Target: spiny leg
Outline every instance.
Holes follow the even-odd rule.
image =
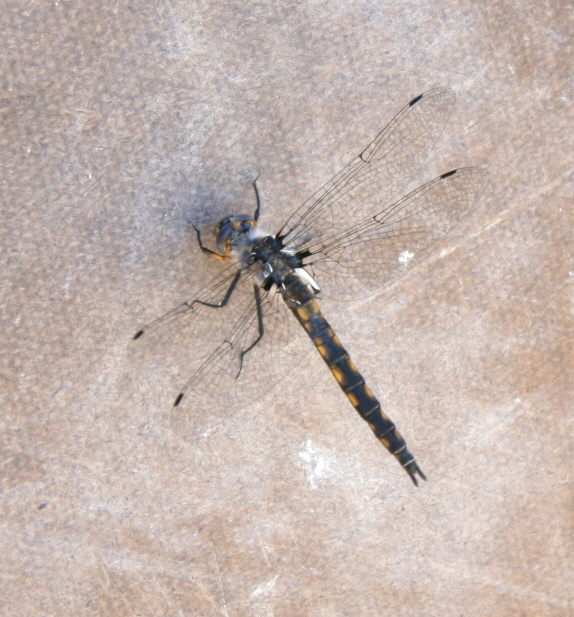
[[[255,193],[257,206],[253,217],[253,219],[257,224],[260,213],[260,206],[261,208],[260,197],[259,192],[256,184],[259,176],[259,173],[253,182],[253,185]]]
[[[226,292],[224,297],[220,303],[210,303],[199,300],[194,300],[191,302],[186,302],[175,310],[180,311],[184,306],[188,308],[182,312],[186,313],[193,308],[196,303],[211,308],[222,308],[226,306],[241,276],[241,271],[238,271],[235,275],[229,287]],[[137,331],[133,338],[135,340],[140,338],[146,331],[147,327]],[[173,311],[167,314],[170,315]],[[152,325],[156,322],[152,322]]]
[[[242,369],[243,361],[244,356],[256,346],[261,340],[264,334],[264,330],[263,313],[260,292],[260,288],[256,285],[254,285],[254,293],[255,297],[257,314],[258,322],[258,330],[259,334],[256,340],[245,350],[241,352],[240,359],[240,366],[236,378],[239,378]]]

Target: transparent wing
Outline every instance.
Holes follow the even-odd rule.
[[[423,259],[465,215],[481,195],[489,177],[487,171],[476,168],[462,168],[442,175],[359,223],[324,237],[303,247],[309,254],[306,265],[310,267],[319,284],[328,295],[340,299],[364,297],[373,293],[400,277]]]
[[[284,240],[285,244],[298,250],[310,242],[332,234],[338,229],[375,213],[392,201],[412,178],[421,165],[441,133],[450,115],[455,99],[454,93],[449,89],[437,88],[424,93],[405,106],[364,151],[295,211],[278,233]]]
[[[227,267],[213,279],[191,299],[183,303],[140,329],[133,338],[139,339],[145,336],[146,341],[153,337],[154,342],[166,334],[177,321],[177,329],[186,328],[191,330],[188,334],[193,334],[194,329],[201,326],[203,314],[213,313],[214,309],[210,305],[219,305],[223,303],[235,278],[240,272],[238,264],[234,263]],[[247,281],[242,280],[240,287]]]
[[[230,414],[262,396],[285,376],[285,371],[313,347],[277,292],[261,290],[256,281],[256,271],[239,269],[232,264],[193,298],[138,331],[133,344],[143,346],[141,353],[163,358],[170,365],[179,366],[182,377],[179,390],[174,391],[174,405],[171,418],[172,427],[185,438],[192,440],[221,423],[229,420]]]

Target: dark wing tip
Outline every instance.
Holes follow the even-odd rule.
[[[408,105],[411,106],[415,105],[418,102],[423,98],[424,94],[421,94],[419,95],[410,101]]]
[[[441,175],[440,178],[443,179],[444,179],[457,173],[458,169],[454,169]]]
[[[144,329],[140,330],[134,335],[133,340],[135,340],[139,338],[144,334]]]
[[[176,407],[177,407],[183,398],[184,397],[184,393],[183,392],[179,394],[175,400],[173,406]]]

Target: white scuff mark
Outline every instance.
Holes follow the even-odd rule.
[[[305,448],[298,453],[299,458],[305,463],[305,472],[311,488],[316,490],[317,486],[315,480],[327,477],[329,474],[329,465],[326,458],[317,453],[311,440],[306,440]]]
[[[470,441],[474,442],[480,447],[485,448],[490,447],[508,432],[509,427],[515,424],[526,412],[526,407],[523,403],[523,397],[516,397],[507,405],[502,405],[499,411],[491,416],[485,416],[481,418],[477,418],[476,422],[473,426],[468,428],[467,437]]]
[[[66,275],[64,280],[63,287],[64,297],[67,298],[69,297],[70,284],[71,278],[71,273],[68,271]]]
[[[217,430],[215,426],[211,426],[213,427],[208,427],[201,435],[203,439],[208,439],[214,434],[218,431]]]
[[[404,250],[400,255],[398,261],[399,259],[399,262],[405,265],[411,260],[414,258],[414,253],[411,252],[407,250]]]
[[[267,553],[270,552],[270,553],[274,552],[274,549],[270,547],[266,546],[263,545],[259,539],[259,545],[266,563],[270,569],[271,565],[267,556]]]
[[[274,588],[279,575],[275,575],[272,579],[262,584],[257,586],[251,593],[251,597],[255,598],[262,595],[268,595]]]

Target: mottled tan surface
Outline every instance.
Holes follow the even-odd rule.
[[[574,19],[571,2],[341,2],[265,3],[230,1],[7,2],[2,1],[1,106],[2,273],[0,611],[2,615],[227,616],[566,616],[574,614],[573,434],[574,430],[574,108]],[[478,206],[435,255],[381,295],[353,304],[325,303],[325,312],[429,477],[418,490],[356,415],[317,355],[309,355],[283,385],[214,431],[206,414],[197,416],[202,436],[191,443],[169,429],[170,403],[187,375],[164,354],[139,359],[128,351],[135,329],[189,296],[217,267],[197,250],[187,219],[206,225],[236,204],[253,209],[252,179],[259,172],[264,210],[261,223],[271,229],[354,155],[412,97],[436,85],[451,86],[459,96],[451,121],[418,182],[457,166],[478,165],[491,170],[491,183]]]

